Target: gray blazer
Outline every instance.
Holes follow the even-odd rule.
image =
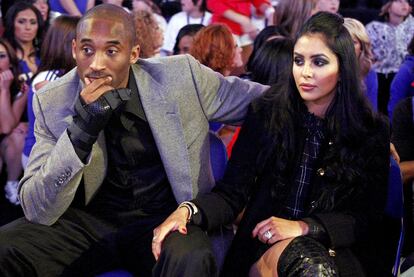
[[[242,120],[252,99],[260,95],[268,87],[231,77],[225,78],[199,63],[189,55],[165,58],[140,60],[137,65],[131,65],[137,84],[141,101],[175,197],[178,203],[194,198],[198,192],[208,192],[214,185],[210,164],[208,132],[208,121],[217,121],[225,123],[236,123]],[[93,146],[91,153],[86,164],[79,160],[66,131],[74,114],[74,104],[83,86],[75,68],[58,80],[49,84],[34,95],[33,104],[36,120],[34,129],[36,141],[31,153],[28,165],[19,187],[20,198],[25,216],[29,221],[51,226],[70,206],[82,178],[85,186],[85,202],[89,203],[101,185],[106,175],[107,165],[107,154],[103,132],[101,132],[97,141]]]

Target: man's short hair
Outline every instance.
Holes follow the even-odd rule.
[[[137,44],[136,32],[134,28],[134,23],[133,16],[127,11],[123,8],[115,5],[109,4],[102,4],[94,7],[86,12],[81,18],[77,25],[76,32],[76,38],[79,33],[82,25],[87,19],[94,18],[101,18],[113,20],[115,22],[120,22],[124,27],[126,32],[129,36],[131,45],[132,46]]]

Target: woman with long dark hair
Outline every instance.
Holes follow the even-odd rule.
[[[35,142],[34,129],[34,124],[35,118],[32,106],[33,94],[48,83],[58,79],[63,75],[76,66],[75,61],[72,56],[71,46],[72,41],[75,37],[75,33],[77,22],[79,21],[79,17],[63,15],[55,19],[49,29],[45,37],[41,53],[41,62],[38,71],[35,75],[32,80],[31,86],[28,97],[28,105],[27,105],[29,124],[28,132],[25,141],[25,145],[23,150],[22,161],[23,166],[25,168],[32,148]]]
[[[24,85],[18,78],[19,74],[18,61],[15,51],[6,40],[0,38],[0,171],[1,173],[3,161],[7,166],[7,180],[5,188],[6,194],[6,198],[12,203],[18,203],[17,194],[18,179],[22,170],[20,158],[22,150],[27,127],[24,123],[21,123],[21,119],[26,107],[27,99],[27,85]]]
[[[42,37],[43,21],[42,16],[38,9],[30,3],[24,2],[17,2],[10,7],[5,16],[5,25],[6,27],[4,36],[10,43],[17,53],[21,74],[20,78],[25,81],[29,81],[30,79],[37,70],[37,68],[40,62],[39,57],[39,49]]]
[[[381,258],[381,250],[373,249],[380,242],[382,217],[384,212],[387,189],[387,174],[389,166],[389,132],[387,124],[378,114],[374,113],[361,92],[358,66],[351,36],[343,25],[343,18],[333,13],[320,12],[311,17],[300,30],[294,44],[292,73],[288,81],[274,86],[262,97],[253,103],[235,146],[224,177],[216,186],[211,193],[198,195],[193,201],[181,203],[176,211],[160,226],[154,230],[153,253],[158,258],[164,237],[170,232],[177,230],[185,236],[187,222],[208,230],[233,221],[245,207],[245,212],[224,263],[222,276],[319,276],[382,276],[391,271],[391,265]]]

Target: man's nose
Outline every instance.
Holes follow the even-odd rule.
[[[91,64],[90,63],[90,68],[94,71],[100,71],[104,69],[105,69],[105,60],[102,54],[98,53],[96,53],[93,58],[93,60]]]

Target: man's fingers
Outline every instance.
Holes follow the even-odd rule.
[[[102,86],[107,85],[109,86],[112,80],[113,79],[109,76],[106,77],[97,79],[93,79],[85,78],[85,87],[83,91],[84,94],[91,94],[95,92],[96,90]]]

